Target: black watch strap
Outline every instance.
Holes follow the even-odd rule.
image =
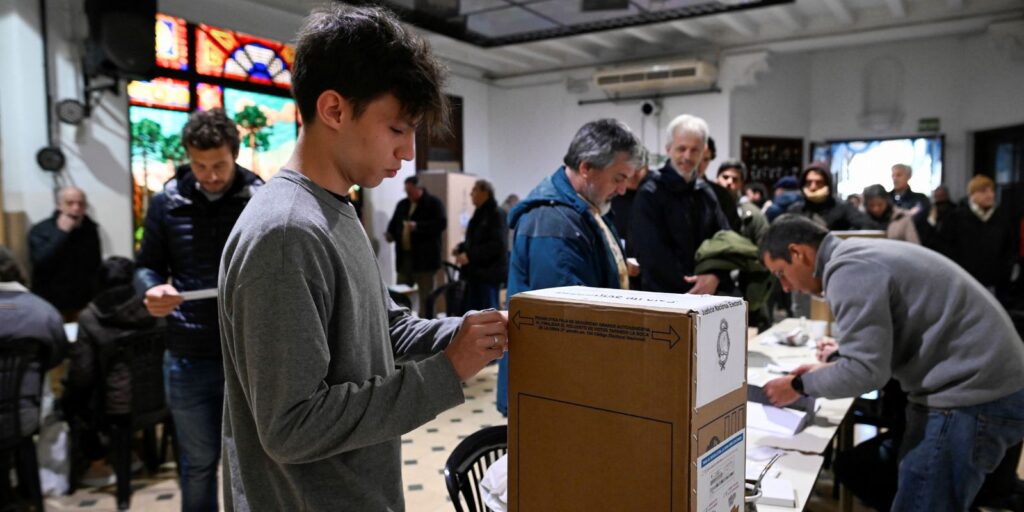
[[[804,384],[802,379],[802,375],[797,375],[792,379],[791,384],[792,388],[796,391],[803,396],[807,396],[804,390]]]

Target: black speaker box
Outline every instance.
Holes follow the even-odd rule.
[[[135,78],[148,78],[155,65],[155,20],[157,0],[85,0],[85,7],[89,28],[89,37],[87,41],[85,64],[87,74],[91,76],[102,75]]]

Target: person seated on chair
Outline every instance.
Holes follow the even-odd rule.
[[[71,348],[69,372],[65,380],[65,393],[62,402],[68,422],[78,422],[82,429],[79,439],[82,453],[92,464],[81,480],[84,485],[99,486],[112,484],[115,477],[104,459],[108,449],[101,441],[98,430],[101,418],[128,415],[131,411],[132,396],[130,370],[124,363],[116,363],[106,376],[101,376],[101,359],[114,341],[128,334],[156,327],[160,319],[150,315],[132,284],[135,268],[134,262],[126,258],[115,256],[107,258],[102,264],[99,273],[98,294],[79,316],[78,340]]]
[[[7,248],[0,246],[0,347],[9,342],[24,339],[33,339],[41,344],[38,360],[29,365],[22,383],[21,396],[30,398],[23,398],[21,404],[21,435],[33,434],[40,426],[40,380],[47,370],[57,366],[66,355],[68,344],[61,316],[57,309],[41,297],[30,292],[25,286],[25,275],[13,255]]]

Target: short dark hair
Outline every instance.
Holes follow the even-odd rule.
[[[493,185],[488,180],[484,179],[479,179],[474,183],[474,188],[481,190],[489,194],[489,197],[493,200],[495,200],[495,194]]]
[[[817,249],[824,238],[828,233],[827,229],[807,218],[796,214],[784,214],[777,218],[771,225],[769,229],[764,235],[758,247],[758,259],[763,259],[766,253],[773,259],[781,259],[788,263],[792,263],[789,251],[789,244],[800,244],[809,246]]]
[[[708,136],[707,141],[706,147],[709,149],[710,153],[711,160],[716,159],[717,155],[717,151],[716,144],[712,136]]]
[[[22,284],[26,283],[24,272],[11,251],[6,247],[0,245],[0,282],[17,282]]]
[[[719,167],[717,171],[719,175],[726,170],[733,169],[739,172],[742,180],[746,183],[748,174],[747,169],[744,163],[737,159],[731,159],[723,162]]]
[[[104,260],[99,270],[98,277],[98,291],[104,291],[119,286],[131,284],[135,269],[135,265],[133,261],[127,258],[119,256],[112,256]]]
[[[409,185],[407,184],[411,184],[414,186],[418,186],[419,182],[418,177],[414,175],[414,176],[407,177],[404,181],[404,184]]]
[[[576,133],[563,160],[564,164],[569,168],[577,170],[584,161],[588,162],[599,170],[603,170],[613,163],[618,153],[623,152],[627,154],[630,161],[638,168],[641,164],[644,149],[637,138],[626,125],[614,119],[606,118],[586,123]]]
[[[863,190],[862,196],[865,201],[872,199],[879,198],[885,199],[887,201],[892,201],[888,193],[882,185],[878,184],[873,184],[875,185],[870,185]]]
[[[369,103],[388,93],[393,94],[401,105],[403,114],[421,122],[426,131],[447,132],[450,103],[443,92],[445,69],[437,60],[424,40],[405,28],[391,11],[378,7],[345,5],[340,2],[332,2],[313,11],[305,20],[298,33],[292,75],[292,94],[297,103],[304,125],[315,123],[318,98],[327,90],[334,90],[353,106],[352,118],[358,118],[365,110]]]
[[[760,194],[761,194],[762,198],[768,198],[768,192],[767,188],[763,183],[759,182],[753,182],[745,184],[744,191],[748,190],[752,190]]]
[[[215,108],[209,110],[192,112],[182,131],[181,137],[182,143],[187,149],[192,148],[200,150],[207,150],[221,147],[227,145],[234,156],[238,156],[240,140],[239,132],[234,121],[228,117],[224,109],[220,108]]]

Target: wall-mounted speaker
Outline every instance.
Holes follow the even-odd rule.
[[[155,65],[155,19],[157,4],[156,0],[86,0],[85,9],[89,27],[89,35],[86,45],[85,69],[88,76],[106,75],[118,77],[149,78],[149,74]]]

